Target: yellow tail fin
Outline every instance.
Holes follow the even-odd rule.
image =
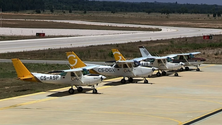
[[[118,50],[119,49],[112,49],[113,54],[116,61],[126,61],[126,60],[123,56]]]
[[[18,58],[14,58],[13,60],[12,58],[13,65],[16,71],[17,75],[20,80],[30,81],[34,81],[37,82],[38,81],[32,74],[24,65]]]
[[[69,61],[70,66],[72,69],[75,68],[80,68],[86,66],[86,64],[73,52],[66,52],[67,57]]]

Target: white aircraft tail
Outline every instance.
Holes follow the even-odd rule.
[[[139,46],[139,49],[141,53],[142,57],[152,57],[152,56],[144,46]]]

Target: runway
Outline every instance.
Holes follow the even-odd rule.
[[[0,53],[13,52],[23,51],[36,50],[59,48],[70,47],[78,47],[94,45],[113,44],[132,42],[143,41],[148,41],[162,39],[180,38],[187,37],[200,36],[208,34],[221,34],[222,30],[221,29],[217,29],[195,28],[174,27],[158,26],[137,25],[129,24],[120,24],[104,23],[87,22],[96,25],[98,24],[103,25],[127,26],[136,27],[152,27],[161,28],[162,30],[163,31],[155,32],[140,32],[142,31],[135,32],[131,32],[117,31],[120,33],[105,33],[102,35],[97,33],[97,31],[93,30],[93,32],[89,33],[92,30],[74,30],[73,35],[82,32],[82,36],[72,37],[53,38],[41,39],[16,40],[10,41],[0,41]],[[59,29],[59,32],[63,33],[68,31],[66,30]],[[24,29],[20,29],[24,33],[25,33]],[[77,23],[85,23],[83,22],[74,22]],[[44,29],[42,29],[42,32],[44,32]],[[58,31],[58,29],[55,29],[56,30]],[[11,30],[13,29],[8,29]],[[33,29],[28,29],[31,30]]]
[[[196,72],[195,70],[179,72],[179,77],[175,77],[170,73],[166,76],[155,78],[150,78],[148,79],[151,84],[144,84],[142,79],[136,79],[134,83],[126,84],[120,84],[120,78],[106,80],[101,84],[99,84],[98,90],[99,94],[92,94],[92,90],[88,89],[82,93],[76,93],[70,96],[67,91],[70,88],[64,88],[17,97],[0,100],[0,111],[2,115],[0,117],[2,125],[12,125],[16,124],[27,125],[31,124],[33,125],[46,124],[50,125],[65,124],[79,124],[84,125],[93,124],[102,125],[106,124],[109,125],[113,124],[122,125],[135,124],[148,125],[146,124],[155,125],[184,125],[210,113],[218,110],[220,112],[199,120],[195,122],[195,125],[207,125],[211,124],[216,125],[220,125],[222,122],[220,109],[222,108],[222,94],[221,87],[222,89],[221,80],[217,77],[222,75],[222,65],[208,64],[201,65],[201,72]]]

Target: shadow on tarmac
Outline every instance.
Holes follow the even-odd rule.
[[[78,92],[75,88],[75,90],[74,94],[69,94],[68,90],[66,91],[61,92],[49,91],[50,92],[54,92],[51,94],[47,96],[49,97],[62,97],[74,95],[79,94],[93,94],[94,96],[94,93],[90,93],[87,91],[92,91],[92,89],[90,88],[83,88],[83,91],[82,92]],[[98,94],[103,94],[101,93],[97,92],[99,93],[95,93]]]

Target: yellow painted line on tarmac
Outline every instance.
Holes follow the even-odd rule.
[[[1,99],[0,102],[3,101],[15,99],[25,97],[36,95],[40,94],[44,94],[46,92],[38,92],[40,93],[36,93],[25,95],[13,97],[4,99]]]
[[[49,98],[41,99],[27,102],[13,105],[6,107],[4,107],[0,108],[0,110],[7,110],[5,109],[15,108],[21,106],[32,104],[46,101],[52,100],[57,98],[59,97],[51,97]]]
[[[205,68],[215,66],[217,64],[208,64],[210,65],[202,66],[201,67],[201,68]]]
[[[152,115],[139,113],[125,112],[100,112],[102,113],[111,114],[115,114],[128,115],[142,116],[154,117],[155,118],[164,119],[176,122],[180,125],[182,124],[182,122],[178,120],[171,118],[159,116]]]
[[[46,93],[48,92],[39,92],[37,93],[30,94],[19,96],[13,97],[2,99],[0,99],[0,102],[3,101],[9,100],[16,99],[24,97],[32,96]],[[71,87],[66,87],[57,89],[49,90],[47,91],[53,91],[51,92],[55,91],[59,91],[64,89],[68,89]],[[103,81],[107,82],[115,80],[122,78],[120,77],[111,79],[109,79]],[[103,89],[101,87],[97,88],[100,89],[100,88]]]
[[[28,105],[36,103],[38,103],[51,100],[59,98],[60,97],[50,97],[48,98],[47,98],[36,100],[23,103],[13,105],[5,107],[0,108],[0,110],[4,110],[13,108],[21,106]],[[48,92],[41,92],[37,93],[31,94],[20,96],[14,97],[0,100],[0,101],[4,101],[9,100],[16,99],[20,98],[25,97],[36,95],[47,93]],[[99,90],[112,87],[113,86],[104,86],[96,88],[99,89]],[[69,88],[70,87],[67,87],[63,88],[51,90],[48,91],[57,91]],[[114,80],[117,79],[116,77]],[[112,80],[114,79],[109,79]]]
[[[221,108],[214,110],[201,116],[195,118],[186,122],[178,124],[181,125],[189,125],[197,122],[208,117],[209,117],[222,111],[222,108]]]

